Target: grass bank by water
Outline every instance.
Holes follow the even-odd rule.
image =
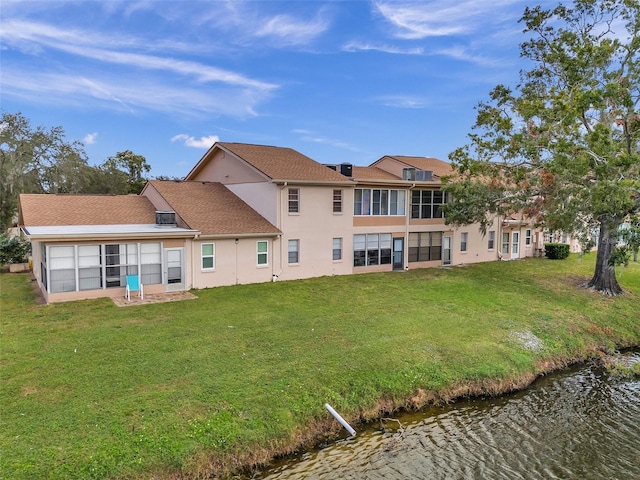
[[[194,292],[200,298],[190,301],[119,308],[107,299],[43,306],[36,305],[28,275],[0,275],[0,368],[1,382],[0,477],[9,479],[114,478],[203,478],[212,473],[222,473],[317,440],[325,431],[340,432],[340,427],[322,407],[327,401],[352,423],[376,416],[382,408],[392,409],[465,394],[494,393],[528,384],[538,373],[591,356],[598,350],[640,345],[640,264],[620,270],[619,281],[628,294],[615,300],[576,287],[592,275],[594,255],[581,260],[574,256],[562,262],[539,259],[492,263],[445,269],[431,269],[219,288]]]

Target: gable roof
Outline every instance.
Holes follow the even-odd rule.
[[[63,194],[20,194],[19,223],[23,226],[58,226],[81,225],[111,225],[134,224],[155,224],[155,208],[147,198],[136,195],[85,195]]]
[[[409,167],[413,167],[422,170],[432,171],[436,176],[440,177],[450,175],[454,173],[454,171],[450,163],[435,158],[427,157],[403,156],[393,155],[388,155],[373,163],[372,167],[378,162],[385,158],[389,158],[405,164]]]
[[[188,179],[201,168],[202,164],[206,163],[209,153],[217,148],[227,151],[240,158],[273,181],[311,182],[326,183],[350,183],[349,179],[341,174],[290,148],[240,143],[222,142],[217,142],[192,170],[186,177]]]
[[[157,191],[190,228],[200,231],[204,235],[280,234],[278,229],[222,184],[215,182],[189,181],[166,181],[152,180],[147,183]]]

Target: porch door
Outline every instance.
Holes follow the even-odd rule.
[[[452,261],[452,236],[442,236],[442,265],[451,265]]]
[[[404,238],[393,238],[393,270],[404,270]]]
[[[169,292],[176,291],[180,291],[184,290],[184,267],[183,262],[184,252],[184,248],[169,248],[164,250],[165,270],[165,291]]]
[[[512,235],[512,240],[511,257],[512,259],[519,258],[519,241],[520,233],[518,232],[513,232]]]

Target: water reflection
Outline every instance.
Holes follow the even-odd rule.
[[[598,368],[584,366],[542,378],[527,390],[501,398],[471,400],[440,408],[431,407],[417,414],[407,414],[397,417],[404,429],[398,427],[398,422],[386,422],[386,432],[376,424],[358,433],[357,437],[340,441],[326,448],[282,461],[255,477],[263,480],[288,479],[495,479],[620,479],[640,478],[640,381],[615,379]],[[640,361],[640,353],[630,354],[633,361]]]

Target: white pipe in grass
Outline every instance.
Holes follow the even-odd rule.
[[[336,420],[338,420],[345,429],[349,432],[351,436],[355,436],[356,434],[355,430],[344,420],[342,416],[338,413],[327,403],[325,403],[324,406],[333,416]]]

